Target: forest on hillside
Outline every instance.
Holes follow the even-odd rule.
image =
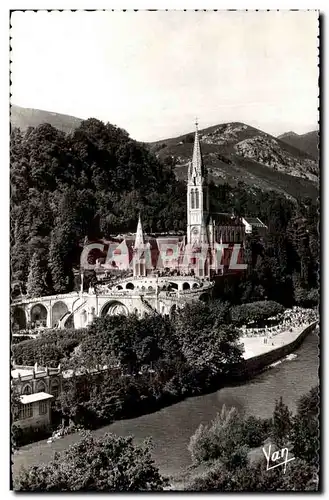
[[[72,291],[76,285],[72,269],[78,268],[82,244],[86,235],[89,240],[111,237],[124,232],[135,232],[139,212],[141,212],[145,232],[186,231],[186,183],[176,179],[172,164],[157,159],[147,146],[130,138],[127,132],[113,125],[92,118],[82,122],[73,132],[66,134],[46,123],[22,132],[14,127],[11,133],[11,169],[10,173],[11,195],[10,227],[11,259],[11,282],[19,285],[21,291],[31,296]],[[267,298],[286,303],[315,304],[317,300],[319,254],[318,207],[310,198],[291,200],[273,191],[264,191],[247,186],[242,182],[235,186],[210,184],[210,196],[211,210],[218,212],[233,212],[237,214],[259,216],[269,228],[265,243],[260,246],[255,235],[247,242],[248,273],[231,295],[236,303]]]

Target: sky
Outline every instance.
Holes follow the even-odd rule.
[[[133,138],[142,141],[153,141],[186,133],[192,130],[197,116],[200,128],[232,121],[244,122],[276,136],[291,130],[297,133],[304,133],[318,128],[318,13],[314,11],[235,11],[198,11],[138,11],[16,12],[11,16],[11,103],[21,106],[57,112],[84,118],[94,117],[126,129]]]

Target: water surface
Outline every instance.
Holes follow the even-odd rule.
[[[295,411],[298,399],[318,383],[319,360],[318,355],[318,338],[317,333],[313,332],[308,335],[299,349],[295,351],[297,358],[290,360],[284,360],[257,376],[247,383],[221,389],[216,392],[202,396],[190,398],[154,413],[127,420],[117,421],[110,425],[94,431],[95,435],[100,436],[107,432],[112,432],[122,436],[133,435],[138,443],[152,435],[153,445],[153,456],[162,474],[176,474],[190,464],[190,456],[187,448],[190,437],[201,423],[209,423],[221,409],[224,403],[227,407],[234,406],[247,415],[253,415],[264,418],[272,416],[275,400],[281,397],[291,410]],[[21,448],[14,458],[14,472],[22,465],[26,466],[50,460],[54,451],[63,449],[78,439],[78,435],[71,435],[50,445],[43,442],[35,443]]]

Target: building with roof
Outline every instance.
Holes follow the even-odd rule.
[[[245,216],[247,217],[242,217],[242,221],[245,227],[245,233],[249,235],[256,232],[259,236],[263,237],[266,233],[268,228],[267,227],[259,218],[255,217],[249,217]]]
[[[155,272],[176,272],[183,275],[192,275],[201,278],[212,278],[217,275],[223,274],[230,268],[242,269],[243,261],[246,224],[242,218],[226,213],[209,213],[209,192],[207,174],[203,162],[198,131],[196,127],[192,159],[188,166],[187,193],[187,229],[186,234],[153,236],[144,234],[141,217],[139,216],[135,238],[129,235],[107,242],[105,254],[97,259],[95,269],[97,276],[105,277],[108,271],[130,270],[134,277],[150,275]]]
[[[209,213],[209,194],[207,174],[203,162],[198,131],[196,127],[192,158],[188,166],[187,193],[187,234],[148,235],[144,233],[141,215],[139,216],[135,235],[121,235],[109,241],[91,242],[86,241],[81,256],[81,288],[79,292],[34,298],[24,297],[12,301],[12,318],[17,331],[35,328],[73,327],[82,328],[91,324],[95,317],[106,315],[135,314],[141,317],[147,314],[171,315],[186,303],[197,300],[210,300],[214,284],[214,279],[228,273],[239,273],[247,268],[244,263],[244,244],[246,235],[256,228],[266,229],[265,225],[257,218],[243,218],[227,213]],[[84,276],[87,270],[93,270],[98,278],[97,286],[90,286],[88,293],[84,289]]]
[[[52,422],[52,403],[61,392],[62,380],[61,370],[60,366],[56,368],[41,367],[36,364],[33,366],[19,366],[14,364],[11,373],[13,387],[16,391],[20,400],[19,410],[15,424],[23,429],[30,428],[48,428]]]

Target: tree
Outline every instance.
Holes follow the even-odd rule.
[[[272,437],[276,445],[280,448],[284,447],[287,443],[290,437],[291,427],[292,429],[291,413],[288,408],[283,402],[282,397],[281,396],[280,400],[275,402],[275,408],[273,413],[272,422]]]
[[[251,322],[258,324],[263,324],[269,317],[276,316],[284,311],[284,307],[280,304],[273,301],[266,301],[262,301],[244,304],[232,307],[230,312],[232,321],[234,324],[239,325],[247,324]]]
[[[320,446],[319,433],[320,429],[319,420],[319,388],[318,386],[311,389],[309,393],[301,397],[298,403],[297,412],[293,419],[292,434],[293,454],[309,463],[318,466],[319,462],[319,452]]]
[[[145,442],[142,446],[134,445],[132,437],[117,437],[112,434],[108,434],[98,439],[92,436],[90,432],[83,432],[78,442],[70,446],[67,451],[56,453],[52,462],[35,466],[22,470],[14,484],[15,491],[34,491],[38,492],[47,491],[55,492],[70,491],[138,492],[143,491],[162,491],[166,483],[151,459],[149,443]]]
[[[191,438],[188,448],[191,454],[192,460],[197,463],[206,462],[210,460],[220,460],[223,464],[229,468],[235,467],[246,463],[247,451],[245,447],[243,431],[243,420],[236,409],[232,407],[229,411],[223,404],[222,410],[211,423],[209,427],[202,424],[199,427]]]
[[[318,476],[315,467],[308,464],[304,461],[297,459],[289,463],[285,474],[283,474],[280,466],[271,470],[266,470],[266,463],[263,459],[253,464],[244,465],[233,469],[226,468],[218,461],[214,462],[206,471],[192,479],[184,489],[188,491],[198,491],[237,492],[268,492],[303,491],[318,491]]]
[[[46,295],[47,291],[46,276],[47,270],[45,261],[42,258],[42,256],[39,252],[35,251],[33,255],[30,263],[28,279],[27,284],[27,292],[30,297],[38,297]]]

